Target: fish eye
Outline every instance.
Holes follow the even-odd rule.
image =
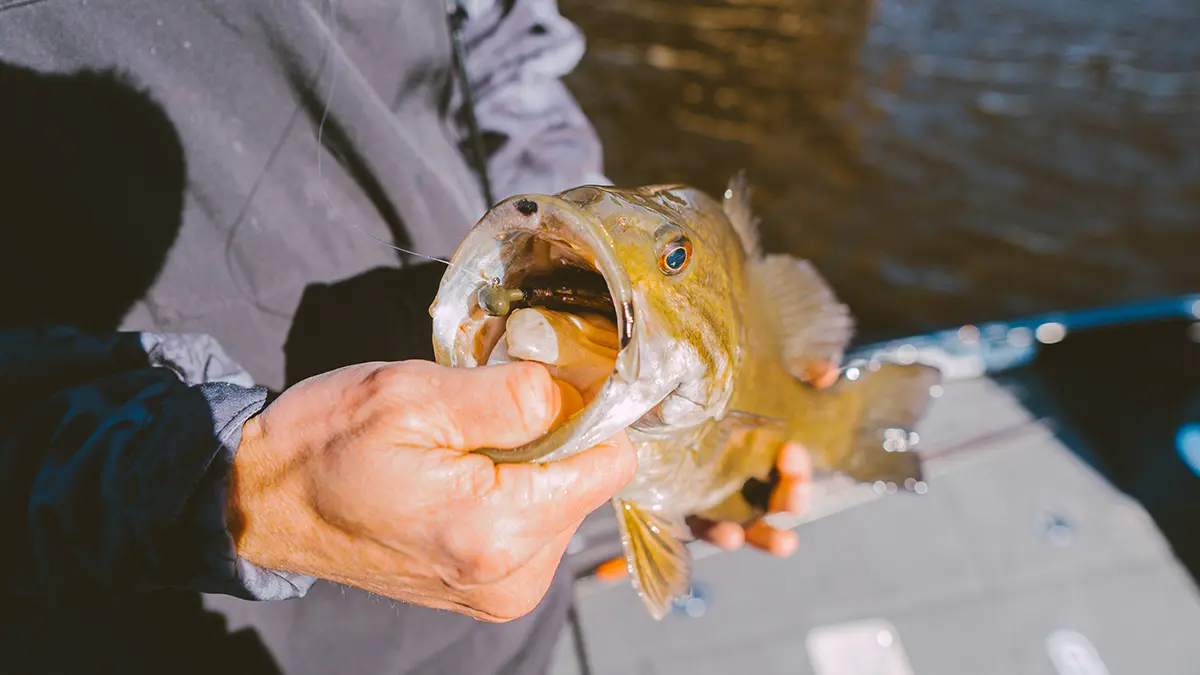
[[[667,241],[661,246],[658,258],[658,264],[661,272],[666,275],[671,276],[681,273],[687,266],[690,261],[692,250],[692,245],[690,241],[685,235],[680,234]]]

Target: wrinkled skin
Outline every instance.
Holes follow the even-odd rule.
[[[293,386],[245,426],[230,487],[229,520],[239,554],[257,565],[329,579],[403,601],[460,612],[486,621],[503,622],[528,614],[544,597],[569,540],[584,517],[611,498],[636,472],[637,456],[624,434],[558,463],[498,465],[471,450],[481,447],[515,447],[540,436],[580,401],[563,394],[542,365],[524,363],[473,369],[454,369],[417,361],[357,365],[317,376]]]

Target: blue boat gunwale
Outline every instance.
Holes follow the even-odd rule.
[[[1028,364],[1038,352],[1039,340],[1031,339],[1040,327],[1057,323],[1067,335],[1089,329],[1114,327],[1163,320],[1189,318],[1200,322],[1200,292],[1097,307],[1055,311],[1009,319],[965,324],[914,335],[875,342],[853,347],[846,356],[847,365],[888,357],[893,358],[902,349],[933,350],[951,357],[975,360],[977,367],[971,375],[979,376],[998,373]],[[919,356],[900,360],[929,360]]]

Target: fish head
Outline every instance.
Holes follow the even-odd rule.
[[[555,430],[506,456],[515,461],[553,461],[590,447],[627,428],[650,441],[720,414],[731,393],[743,341],[734,281],[741,272],[741,250],[718,204],[697,191],[669,186],[630,190],[586,185],[557,195],[518,195],[502,201],[490,210],[468,234],[452,258],[431,309],[435,355],[440,364],[461,367],[482,366],[503,335],[505,319],[487,311],[480,295],[494,288],[520,288],[526,280],[570,273],[572,280],[592,276],[605,291],[617,331],[619,348],[613,370],[590,403]]]
[[[580,207],[609,234],[629,281],[641,331],[637,337],[637,349],[656,367],[662,366],[673,375],[667,395],[631,428],[650,436],[669,434],[682,427],[692,427],[720,413],[732,392],[733,375],[741,354],[743,327],[738,296],[744,259],[739,243],[720,205],[702,192],[686,186],[664,185],[629,190],[589,186],[568,191],[561,196]]]

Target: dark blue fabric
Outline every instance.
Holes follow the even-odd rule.
[[[62,326],[0,330],[0,536],[6,544],[0,567],[4,595],[10,600],[29,599],[41,603],[72,604],[113,598],[132,591],[175,586],[256,598],[255,586],[271,598],[301,595],[312,582],[238,564],[224,522],[225,485],[243,422],[263,406],[267,392],[217,382],[190,388],[170,370],[150,366],[136,333],[91,334]]]
[[[0,327],[34,319],[171,334],[206,333],[216,337],[256,383],[282,389],[291,313],[309,286],[345,281],[376,267],[398,268],[405,261],[376,238],[430,255],[448,256],[487,206],[459,144],[465,138],[442,0],[348,1],[307,0],[0,2],[0,120],[0,197],[1,271]],[[249,648],[236,647],[229,629],[256,633],[287,675],[376,674],[534,675],[546,672],[571,595],[570,575],[562,572],[536,614],[499,626],[447,612],[387,602],[358,589],[321,582],[294,602],[257,602],[177,590],[122,594],[99,606],[67,609],[38,603],[38,562],[23,548],[5,578],[29,600],[19,604],[0,597],[0,673],[246,673]],[[465,33],[479,121],[489,140],[502,139],[488,163],[497,198],[525,191],[552,192],[602,181],[598,139],[560,80],[582,54],[583,39],[548,0],[470,1]],[[219,507],[220,500],[167,487],[174,502],[130,521],[148,527],[151,549],[100,547],[102,529],[87,543],[51,547],[76,585],[114,583],[87,567],[86,548],[119,551],[138,566],[137,583],[149,586],[166,578],[195,579],[200,572],[178,570],[164,551],[198,550],[184,541],[186,518],[200,519],[197,499]],[[32,457],[3,460],[4,479],[27,495],[0,495],[1,517],[18,522],[0,554],[32,541],[27,498],[37,472],[25,465],[18,476],[4,467],[43,461],[44,446]],[[59,352],[0,388],[25,401],[2,421],[18,423],[67,385],[49,384]],[[385,321],[402,335],[375,334],[380,343],[428,343],[428,292],[398,288],[421,308],[418,322]],[[214,410],[210,438],[248,391],[187,377]],[[191,462],[176,478],[219,475],[220,451],[200,452],[189,444],[168,449]],[[114,487],[104,494],[57,494],[51,502],[99,512],[130,497]],[[83,368],[61,362],[71,388],[143,365],[88,373],[97,360],[75,357]],[[164,395],[138,399],[155,415],[178,404],[173,383]],[[367,295],[359,306],[370,326],[389,298]],[[338,357],[330,346],[324,366],[346,365],[371,354]],[[120,543],[147,543],[132,525],[122,525]],[[353,334],[358,325],[343,322],[319,332]],[[136,438],[128,452],[142,461],[147,446]],[[101,461],[78,462],[92,471],[110,454],[95,442]],[[288,579],[263,574],[281,592],[288,591]],[[233,571],[250,588],[253,569]],[[207,562],[218,553],[205,547],[194,559]],[[107,402],[110,411],[123,411],[127,402]],[[94,422],[85,439],[104,435]],[[108,525],[113,511],[91,519]],[[99,484],[79,474],[77,486]],[[0,429],[0,455],[9,447]],[[223,567],[208,582],[228,576]]]

